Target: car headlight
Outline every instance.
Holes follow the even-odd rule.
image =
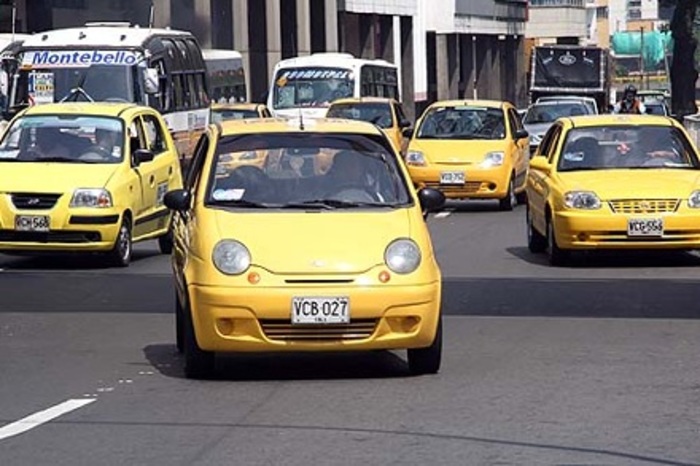
[[[419,247],[413,240],[407,239],[396,239],[386,248],[384,256],[385,262],[389,269],[398,274],[408,274],[416,270],[420,264],[421,260],[421,253]]]
[[[70,207],[81,207],[104,208],[108,208],[113,206],[113,203],[111,195],[106,189],[98,188],[94,188],[87,189],[85,188],[75,189],[70,203]]]
[[[598,196],[594,192],[586,191],[573,191],[565,193],[564,202],[568,208],[593,210],[601,208],[601,202]]]
[[[691,208],[700,208],[700,190],[695,190],[697,191],[692,192],[688,200],[688,206]]]
[[[227,275],[238,275],[243,273],[250,267],[251,261],[251,256],[247,248],[240,242],[233,240],[222,240],[215,245],[212,256],[214,264],[218,270]]]
[[[488,168],[497,167],[503,165],[505,158],[505,153],[500,151],[496,152],[491,152],[486,155],[484,159],[481,163],[480,166],[484,168]]]
[[[408,151],[405,159],[407,164],[413,166],[425,166],[426,164],[425,158],[423,153],[419,151]]]

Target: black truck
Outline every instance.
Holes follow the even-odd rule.
[[[591,97],[595,99],[600,113],[604,113],[608,111],[610,104],[610,69],[611,65],[609,51],[603,48],[591,46],[553,45],[544,45],[533,47],[530,75],[530,101],[534,104],[540,97],[565,95],[574,96]]]

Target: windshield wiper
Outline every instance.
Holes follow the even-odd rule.
[[[284,208],[288,208],[292,209],[297,208],[316,208],[325,209],[350,208],[373,207],[379,207],[396,208],[400,205],[395,204],[375,202],[363,202],[347,201],[335,199],[318,199],[314,200],[309,200],[285,204],[280,207]]]

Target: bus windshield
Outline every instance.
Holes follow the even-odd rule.
[[[87,101],[91,99],[95,101],[107,101],[140,102],[144,99],[136,95],[134,82],[137,75],[130,65],[117,66],[93,65],[88,67],[21,70],[18,76],[16,91],[11,105],[16,106],[57,102],[69,96],[73,90],[79,87],[85,92],[75,94],[70,100]]]
[[[352,71],[348,69],[319,67],[305,67],[301,68],[292,68],[280,70],[275,77],[274,92],[274,109],[285,109],[301,107],[328,107],[332,101],[342,98],[352,97],[354,89],[354,80]]]

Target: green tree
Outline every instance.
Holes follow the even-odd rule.
[[[688,115],[697,113],[697,107],[695,103],[695,91],[698,74],[698,66],[700,62],[700,51],[697,46],[700,41],[700,0],[676,0],[676,6],[671,23],[671,29],[674,41],[673,59],[671,69],[672,111],[680,118]]]

